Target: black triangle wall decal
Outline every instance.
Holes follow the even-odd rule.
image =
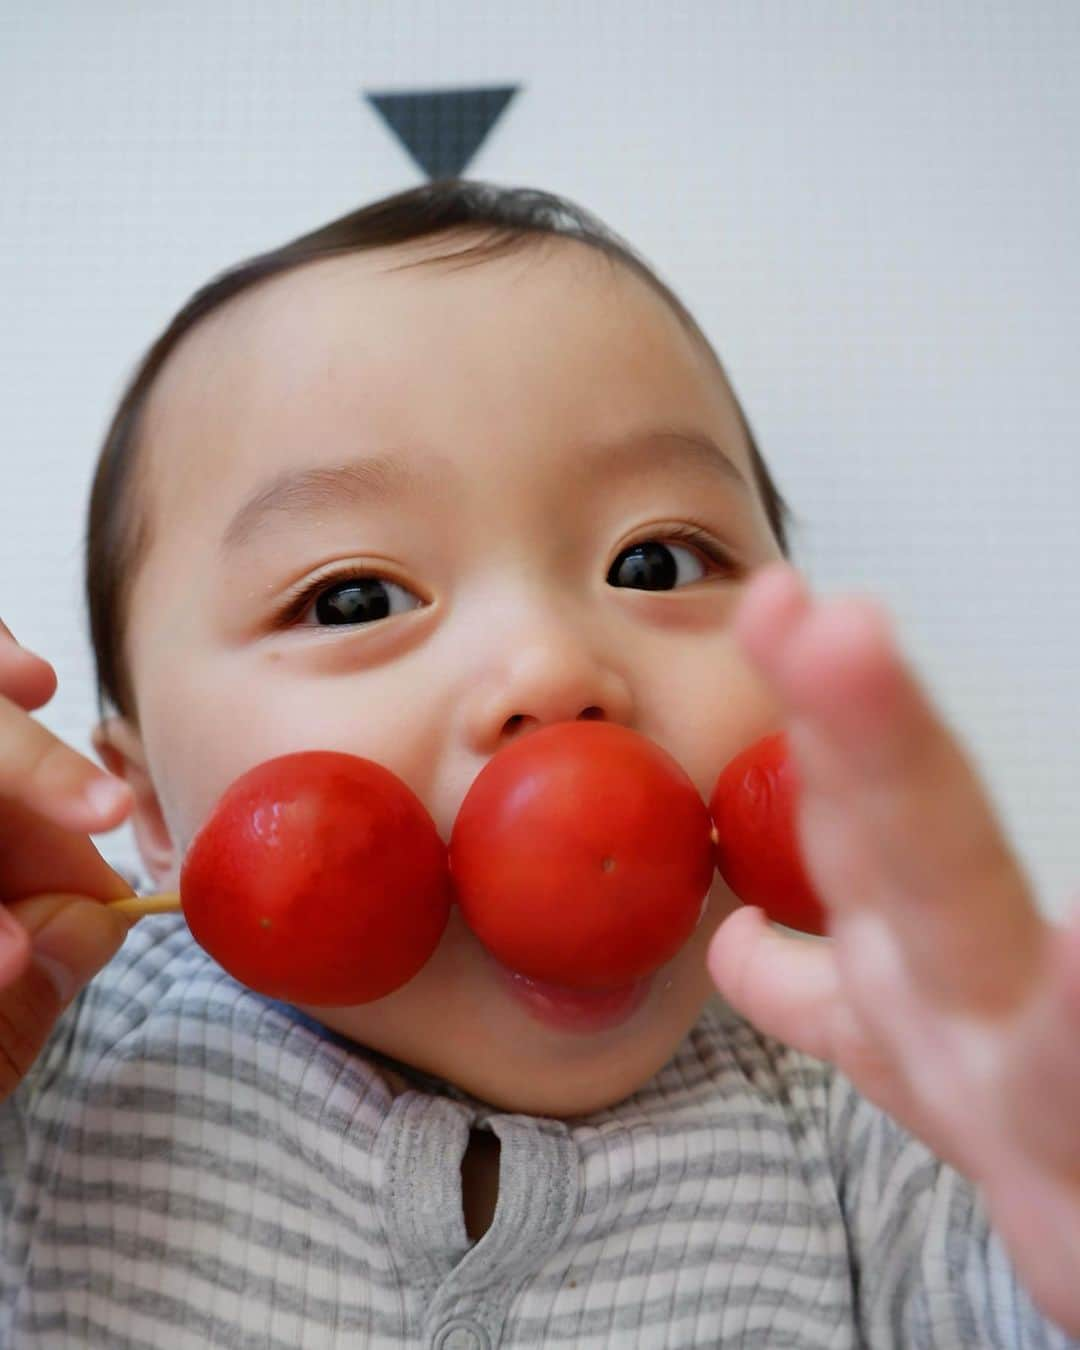
[[[365,93],[364,97],[372,104],[420,168],[430,179],[460,176],[520,86],[514,85],[453,90]]]

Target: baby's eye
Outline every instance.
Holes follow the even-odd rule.
[[[347,572],[318,579],[284,607],[278,624],[303,627],[362,626],[415,609],[425,602],[402,585],[378,575]],[[700,556],[703,552],[722,574],[731,576],[740,571],[723,548],[709,535],[688,525],[681,535],[668,535],[668,542],[649,538],[621,551],[609,570],[606,583],[613,586],[656,591],[670,590],[709,575],[709,568]],[[693,542],[693,548],[674,541],[681,537]]]
[[[608,585],[656,591],[671,590],[678,585],[699,580],[708,573],[707,567],[693,549],[674,543],[665,543],[658,540],[645,540],[621,552],[609,570],[607,581]],[[715,561],[725,565],[728,561],[717,548],[704,544]],[[688,565],[691,569],[690,575],[685,572]]]
[[[376,576],[351,575],[337,579],[324,579],[303,597],[296,612],[296,622],[302,626],[363,625],[415,608],[423,602],[399,584]],[[315,614],[311,624],[304,623],[309,613]]]

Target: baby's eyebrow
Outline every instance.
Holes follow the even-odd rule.
[[[582,480],[598,477],[613,477],[645,472],[671,472],[718,478],[750,495],[751,487],[734,461],[706,432],[695,429],[656,428],[620,437],[610,442],[581,447],[575,463],[574,476]]]
[[[444,485],[462,472],[448,457],[423,455],[419,464],[410,461],[415,457],[384,451],[357,456],[344,463],[285,471],[258,488],[236,511],[221,537],[221,552],[229,553],[249,542],[262,524],[273,514],[300,514],[328,509],[349,502],[380,505],[430,493],[437,481]],[[568,477],[583,485],[588,479],[603,479],[645,472],[680,472],[716,478],[750,495],[752,489],[732,459],[708,434],[694,429],[659,428],[635,432],[608,442],[583,446],[572,458]]]
[[[380,505],[431,490],[434,473],[421,471],[401,456],[386,451],[358,456],[344,463],[318,466],[302,470],[287,470],[262,486],[240,506],[225,529],[220,542],[221,552],[230,552],[248,543],[268,517],[274,514],[300,514],[322,510],[349,501]],[[456,472],[451,462],[439,460],[443,478]]]

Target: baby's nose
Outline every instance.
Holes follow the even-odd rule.
[[[626,725],[633,721],[634,701],[629,681],[611,660],[602,657],[586,642],[562,641],[558,643],[531,644],[515,651],[494,669],[485,672],[468,696],[465,718],[466,734],[475,753],[487,756],[512,739],[544,725],[569,720],[605,720]]]

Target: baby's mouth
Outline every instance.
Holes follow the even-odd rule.
[[[509,968],[487,953],[498,978],[510,996],[535,1020],[559,1030],[587,1034],[609,1029],[627,1021],[645,1001],[652,983],[653,975],[613,988],[601,990],[582,990],[534,979]]]

